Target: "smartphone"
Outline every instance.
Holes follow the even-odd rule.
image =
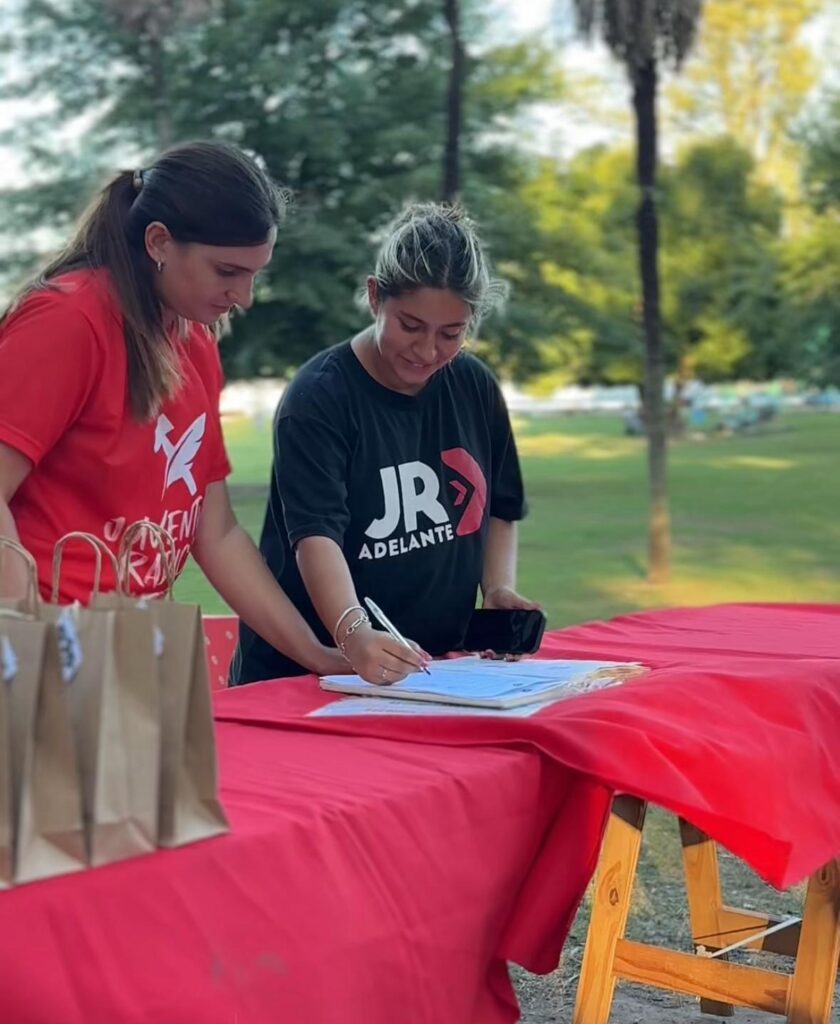
[[[462,644],[462,650],[478,653],[488,649],[500,654],[533,654],[539,649],[547,619],[541,610],[527,610],[475,609],[469,621]]]

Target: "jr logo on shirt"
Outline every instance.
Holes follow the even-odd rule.
[[[380,469],[384,511],[381,517],[373,520],[364,531],[372,543],[364,543],[358,556],[360,560],[397,556],[432,545],[446,543],[478,531],[481,527],[487,500],[487,486],[483,471],[474,458],[463,448],[453,448],[441,452],[442,463],[459,474],[463,481],[454,477],[448,482],[455,492],[454,507],[463,510],[454,527],[447,510],[440,500],[440,479],[437,472],[423,462],[413,461]]]

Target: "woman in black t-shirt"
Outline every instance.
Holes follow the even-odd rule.
[[[365,295],[375,322],[353,338],[313,357],[299,372],[283,396],[276,415],[271,493],[260,543],[264,558],[288,595],[321,639],[335,641],[355,671],[372,683],[392,683],[460,643],[481,587],[484,608],[537,608],[516,592],[517,522],[525,512],[521,473],[506,407],[494,376],[478,359],[463,350],[465,339],[504,292],[501,282],[493,280],[472,224],[460,208],[415,203],[398,218],[381,249]],[[231,675],[236,684],[306,672],[243,625]],[[370,597],[418,648],[412,651],[369,623],[363,598]]]

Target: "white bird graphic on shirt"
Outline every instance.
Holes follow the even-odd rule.
[[[197,493],[197,486],[192,473],[192,466],[199,452],[205,431],[206,421],[206,414],[201,414],[174,444],[168,438],[174,427],[164,413],[158,417],[155,430],[154,451],[163,451],[167,459],[163,491],[179,480],[183,480],[192,497]]]

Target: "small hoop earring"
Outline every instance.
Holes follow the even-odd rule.
[[[156,268],[158,273],[162,272],[163,267],[163,263],[160,259],[156,261]]]

